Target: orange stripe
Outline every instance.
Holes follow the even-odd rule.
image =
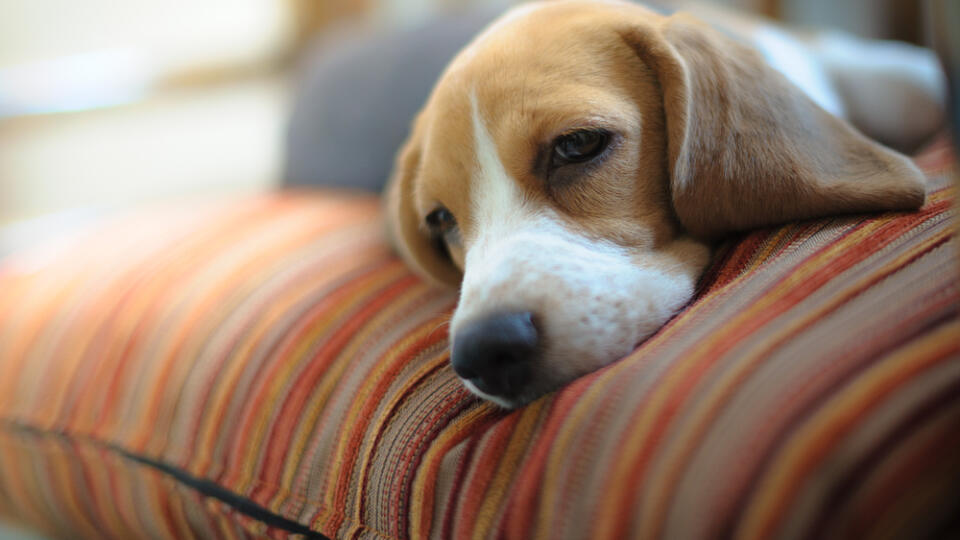
[[[393,482],[383,486],[387,492],[399,494],[386,509],[386,522],[389,529],[380,533],[391,538],[405,536],[409,527],[408,495],[412,480],[408,482],[420,462],[420,455],[413,452],[424,448],[426,440],[434,435],[434,430],[421,429],[416,431],[404,447],[406,451],[397,458],[398,467],[388,478]],[[445,356],[437,356],[434,364],[416,374],[415,382],[396,394],[395,398],[389,403],[384,415],[377,420],[377,424],[369,431],[375,435],[367,438],[371,443],[368,451],[361,451],[361,455],[364,459],[359,469],[361,481],[355,498],[352,537],[356,538],[366,526],[362,525],[365,511],[367,507],[367,493],[369,493],[371,460],[393,416],[401,401],[407,401],[412,393],[413,386],[420,386],[426,376],[436,373],[446,362]],[[456,416],[464,409],[463,392],[458,386],[454,392],[438,395],[444,398],[423,417],[422,424],[429,426],[442,425],[440,420]],[[444,341],[438,339],[438,344]]]
[[[135,306],[125,306],[125,318],[133,323],[116,363],[116,375],[110,383],[116,391],[104,393],[100,410],[107,414],[115,413],[100,420],[106,431],[112,433],[122,430],[122,426],[132,424],[131,415],[141,409],[126,407],[129,402],[142,403],[140,381],[148,379],[147,375],[168,363],[154,361],[141,366],[129,360],[143,357],[144,329],[158,326],[157,316],[166,304],[161,299],[170,298],[170,290],[178,290],[176,281],[193,272],[192,265],[183,262],[203,259],[211,250],[210,241],[218,236],[231,243],[244,234],[260,220],[265,219],[276,205],[275,201],[268,200],[265,204],[255,205],[251,208],[244,206],[209,225],[213,229],[196,235],[176,247],[175,252],[161,258],[162,266],[141,267],[135,298],[140,302]],[[142,368],[146,372],[136,373],[136,368]],[[100,396],[101,392],[89,392],[95,396]],[[155,389],[154,379],[150,377],[151,384]],[[115,384],[123,380],[125,384]],[[141,421],[135,425],[143,425]]]
[[[401,404],[407,401],[416,388],[422,387],[426,379],[432,377],[447,363],[448,357],[442,353],[443,348],[437,347],[447,339],[446,332],[438,332],[434,330],[437,319],[425,322],[422,326],[423,330],[430,329],[425,335],[425,341],[420,341],[420,351],[428,361],[424,361],[420,367],[409,374],[406,378],[403,385],[395,389],[394,393],[384,395],[385,399],[381,412],[365,431],[365,440],[357,447],[359,460],[354,468],[356,475],[356,495],[351,506],[352,512],[344,512],[344,517],[349,517],[354,524],[352,534],[359,533],[366,504],[366,494],[373,458],[375,453],[385,432]],[[453,404],[443,401],[444,407],[430,411],[434,414],[443,413],[449,410]],[[395,367],[403,369],[405,363],[400,363]],[[447,320],[447,315],[441,315],[438,319]],[[425,419],[423,423],[427,425],[433,425]]]
[[[454,537],[466,539],[473,537],[480,533],[478,520],[490,521],[488,515],[486,520],[479,514],[484,502],[484,497],[490,486],[494,472],[498,470],[501,463],[500,459],[490,459],[486,460],[474,460],[469,470],[465,472],[464,484],[466,489],[458,500],[458,511],[460,518],[453,531]],[[478,443],[476,451],[481,455],[488,453],[493,456],[501,457],[510,439],[520,420],[520,413],[513,413],[502,418],[485,431]],[[483,529],[484,534],[490,529]]]
[[[414,479],[411,498],[411,524],[410,537],[415,538],[427,538],[435,518],[433,511],[435,503],[433,486],[435,486],[443,458],[456,446],[468,438],[483,432],[484,428],[496,420],[497,416],[493,415],[494,406],[489,403],[484,403],[468,410],[457,418],[457,421],[448,425],[429,448],[423,458],[423,464]]]
[[[835,446],[836,441],[883,399],[911,377],[933,365],[951,351],[957,352],[956,336],[960,334],[960,321],[955,321],[943,326],[928,336],[912,343],[874,365],[826,403],[788,439],[759,482],[736,535],[751,538],[768,537],[785,512],[787,505],[815,465],[821,461],[829,449]]]
[[[312,380],[321,373],[334,374],[338,372],[336,361],[339,349],[349,337],[352,327],[349,317],[361,317],[372,310],[369,303],[374,294],[386,295],[380,302],[393,298],[407,285],[397,280],[403,275],[388,267],[356,281],[349,287],[342,287],[309,311],[300,329],[291,333],[279,344],[277,358],[287,358],[287,361],[268,364],[267,370],[259,379],[260,385],[251,388],[237,416],[238,420],[227,431],[228,438],[237,442],[227,455],[224,465],[229,472],[223,481],[236,482],[248,485],[259,459],[261,447],[248,442],[264,436],[271,421],[291,412],[284,412],[267,404],[286,403],[293,391],[301,393],[310,390],[302,386],[305,377]],[[247,362],[232,361],[219,379],[218,385],[225,391],[220,414],[228,414],[238,406],[234,404],[233,390]],[[260,343],[260,332],[255,331],[248,334],[245,345],[237,349],[242,358],[248,358]],[[312,345],[318,342],[320,336],[324,336],[324,345],[315,358],[308,358]],[[265,318],[259,322],[264,333],[273,326],[273,320]],[[320,381],[323,389],[337,376],[328,376]],[[275,410],[275,417],[264,414]],[[294,390],[298,380],[302,389]]]
[[[686,413],[682,424],[673,428],[677,434],[673,438],[673,443],[662,450],[661,454],[666,456],[667,462],[659,466],[656,475],[647,483],[649,492],[664,494],[645,505],[639,521],[649,525],[642,533],[656,536],[661,534],[666,513],[664,506],[672,503],[672,495],[684,466],[718,415],[724,410],[723,406],[735,393],[737,388],[767,359],[786,342],[797,335],[892,273],[900,269],[915,257],[916,253],[922,253],[932,246],[940,244],[944,239],[941,234],[921,244],[909,252],[895,259],[882,268],[877,270],[858,283],[845,288],[843,295],[833,299],[817,310],[805,312],[801,318],[795,319],[776,335],[759,343],[753,349],[742,354],[744,360],[727,367],[718,380],[713,383],[706,395],[698,399],[697,408]]]
[[[343,321],[341,325],[329,338],[320,356],[306,366],[306,370],[297,377],[282,398],[278,395],[269,396],[269,402],[275,404],[277,412],[273,422],[267,425],[267,419],[261,416],[264,421],[256,427],[255,431],[269,428],[268,440],[272,440],[263,459],[264,467],[263,474],[268,477],[277,477],[280,473],[283,456],[287,449],[302,410],[315,385],[325,373],[328,362],[336,360],[342,350],[364,322],[391,302],[409,290],[411,286],[417,283],[416,278],[408,277],[392,284],[377,295],[373,301],[367,303],[358,311]],[[242,469],[246,471],[251,471],[256,462],[247,461]],[[264,440],[258,436],[254,440]]]
[[[311,399],[312,406],[307,412],[307,416],[298,426],[297,439],[302,447],[302,457],[288,460],[283,473],[284,477],[287,481],[282,482],[281,486],[292,486],[292,488],[282,488],[278,490],[277,497],[289,498],[290,493],[304,488],[303,483],[308,477],[300,469],[301,463],[310,464],[314,452],[312,447],[306,448],[307,441],[317,443],[316,435],[324,430],[325,423],[331,420],[327,413],[325,403],[329,400],[341,378],[340,374],[351,364],[350,359],[354,358],[354,348],[370,346],[371,341],[363,337],[376,328],[372,324],[355,337],[347,350],[342,353],[327,374],[317,386]],[[418,283],[408,295],[417,301],[413,304],[406,300],[397,303],[386,311],[386,316],[393,317],[393,311],[411,312],[419,309],[426,288]],[[275,497],[271,507],[282,504]],[[432,326],[434,321],[427,321],[426,326]],[[442,315],[441,319],[446,319],[447,315]]]
[[[222,297],[237,286],[243,276],[243,266],[229,274],[218,273],[220,278],[217,283],[201,283],[202,294],[192,310],[182,312],[177,318],[180,322],[173,333],[164,335],[163,340],[164,348],[157,349],[156,354],[165,361],[157,362],[159,369],[149,377],[150,384],[157,388],[166,388],[175,368],[185,364],[173,361],[185,336],[196,326],[203,316],[218,312],[212,308],[222,301]],[[232,251],[242,256],[247,249],[259,251],[265,249],[258,244],[253,244],[250,235],[257,234],[260,238],[255,239],[275,247],[263,251],[263,256],[268,260],[275,257],[275,253],[285,250],[305,239],[306,235],[295,234],[286,239],[275,239],[256,230],[257,221],[253,221],[242,229],[245,241]],[[143,405],[142,410],[134,410],[152,429],[142,431],[132,439],[131,444],[134,448],[143,448],[156,443],[151,440],[154,434],[162,431],[155,428],[160,420],[159,413],[163,411],[161,399],[164,395],[155,393],[140,401]],[[215,267],[221,264],[221,260],[231,258],[231,248],[210,256],[208,267]],[[196,273],[197,269],[190,261],[196,258],[195,253],[180,259],[184,264],[177,271]],[[310,223],[310,215],[294,215],[285,218],[304,225]],[[158,322],[177,313],[175,305],[168,308],[170,314],[164,313],[158,314]],[[220,243],[218,238],[217,248],[229,247],[231,243]],[[204,245],[205,250],[213,250],[213,246]],[[154,291],[158,294],[163,294],[163,289]],[[188,291],[185,298],[191,298]],[[188,279],[188,284],[196,280]],[[159,279],[154,283],[162,283]]]
[[[327,509],[326,522],[329,529],[338,530],[345,516],[347,493],[352,484],[351,475],[359,456],[361,446],[370,427],[370,423],[374,421],[373,412],[379,406],[375,397],[391,384],[391,379],[402,367],[405,362],[415,357],[423,347],[437,343],[433,329],[421,327],[402,342],[395,345],[397,353],[386,357],[366,379],[366,383],[358,389],[355,400],[355,405],[349,409],[341,425],[343,428],[332,456],[335,474],[330,475],[331,484],[324,489],[324,505]]]
[[[197,457],[193,459],[191,469],[203,475],[209,470],[213,451],[217,446],[216,441],[220,435],[219,426],[228,407],[231,396],[231,386],[218,384],[213,387],[213,393],[210,398],[209,404],[204,406],[205,413],[203,422],[198,430],[197,440],[199,444],[194,444]],[[340,305],[331,313],[322,308],[341,294],[347,299],[361,290],[354,302],[363,298],[373,290],[388,280],[396,278],[396,269],[380,269],[366,280],[351,284],[351,288],[338,291],[335,296],[315,307],[312,314],[307,320],[310,324],[304,328],[314,333],[321,333],[338,321],[342,310],[354,309],[353,304]],[[287,373],[296,366],[294,362],[274,362],[264,376],[264,381],[269,381],[272,385],[263,389],[276,395],[277,390],[276,386],[289,380]],[[241,369],[242,363],[233,361],[228,367],[232,369]],[[306,348],[315,338],[297,343],[299,347]],[[314,328],[313,317],[318,317],[319,323]],[[263,410],[247,409],[252,413],[259,413]],[[253,400],[259,402],[260,398],[254,394]],[[249,434],[249,427],[240,432]],[[248,420],[243,420],[240,424],[245,425]],[[269,400],[269,396],[261,399]],[[251,348],[255,342],[250,342]]]
[[[472,530],[474,539],[485,538],[494,528],[501,509],[518,470],[522,463],[522,458],[529,452],[531,435],[541,423],[545,412],[549,407],[548,401],[541,399],[515,413],[518,421],[508,430],[504,427],[504,435],[509,437],[504,447],[496,453],[502,456],[495,470],[491,470],[492,475],[482,496],[479,508],[468,531]]]
[[[818,222],[751,234],[732,251],[699,301],[650,340],[627,362],[590,376],[503,421],[491,408],[473,408],[463,391],[452,392],[448,382],[436,408],[417,410],[422,426],[403,426],[402,449],[381,448],[376,443],[433,383],[430,374],[446,362],[443,335],[424,335],[436,319],[389,337],[404,347],[394,347],[374,366],[351,364],[366,348],[392,320],[416,309],[441,303],[419,281],[376,310],[376,290],[355,286],[361,274],[394,264],[398,281],[408,274],[395,262],[386,262],[373,250],[357,254],[362,263],[350,273],[298,276],[274,290],[281,302],[264,306],[248,325],[225,331],[223,311],[244,304],[245,294],[281,273],[285,256],[318,252],[305,228],[325,233],[320,221],[338,229],[361,212],[344,211],[341,217],[276,223],[276,216],[308,215],[305,202],[279,198],[247,212],[251,222],[216,234],[216,224],[237,218],[224,211],[176,246],[161,232],[126,255],[101,242],[102,260],[82,262],[83,251],[28,279],[1,275],[2,286],[14,283],[17,291],[0,299],[0,311],[27,306],[22,316],[0,313],[0,332],[11,341],[0,340],[0,414],[76,433],[87,429],[135,451],[137,444],[162,457],[177,456],[223,486],[292,515],[311,515],[333,533],[401,535],[436,530],[432,489],[442,473],[444,457],[490,422],[498,422],[472,456],[469,483],[460,476],[445,515],[457,516],[447,531],[507,536],[556,535],[573,518],[566,511],[575,503],[610,509],[622,530],[638,523],[631,511],[671,510],[672,501],[641,498],[648,494],[671,495],[660,488],[683,463],[694,438],[671,438],[671,447],[661,443],[665,435],[704,429],[704,400],[689,401],[714,363],[705,356],[729,354],[761,326],[734,317],[703,343],[690,345],[692,354],[666,371],[648,396],[624,397],[652,354],[671,352],[693,327],[710,317],[722,302],[746,292],[761,300],[747,309],[762,324],[781,316],[816,289],[811,281],[828,282],[849,266],[868,261],[873,247],[855,243],[908,243],[912,254],[929,243],[930,228],[921,222],[944,210],[947,191],[934,193],[923,214],[869,218],[873,229],[829,241],[835,246],[809,255],[769,291],[749,291],[754,269],[803,241],[803,250],[826,242],[809,236]],[[44,514],[61,516],[66,524],[86,519],[88,528],[118,520],[130,529],[172,536],[184,531],[185,499],[163,478],[144,481],[139,468],[118,464],[107,485],[89,471],[103,457],[74,448],[83,456],[79,463],[62,458],[47,474],[19,479],[39,496]],[[635,417],[651,423],[641,441],[649,457],[629,452],[629,434],[598,449],[630,459],[651,460],[629,475],[615,476],[617,460],[593,471],[607,476],[588,483],[629,491],[630,498],[617,498],[608,493],[586,502],[571,483],[581,481],[592,434],[604,434],[594,414],[639,401]],[[856,293],[849,289],[800,316],[748,354],[763,356]],[[228,536],[281,535],[252,519],[192,497]],[[368,375],[341,418],[330,415],[327,400],[343,376],[355,380]],[[320,287],[342,278],[344,295],[319,310],[297,312],[296,294],[312,290],[328,299],[336,293]],[[852,284],[865,292],[888,271],[914,262],[906,254],[880,268],[870,263],[870,277]],[[917,298],[917,322],[949,310],[945,296]],[[209,363],[195,372],[192,362],[212,336],[222,339]],[[120,502],[113,514],[79,497],[86,492]],[[71,384],[43,386],[54,400],[36,392],[37,384],[57,375]],[[9,480],[0,440],[0,490],[18,482]],[[328,360],[310,359],[312,340],[323,341]],[[808,444],[826,453],[834,441],[821,433]],[[208,263],[199,277],[190,266],[189,253]],[[474,424],[450,424],[447,414],[460,420],[473,414]],[[270,231],[287,240],[276,244],[261,240]],[[661,531],[661,522],[639,519],[639,525]],[[577,507],[575,516],[596,516],[592,508]],[[375,503],[372,490],[396,496]],[[174,404],[195,402],[201,408],[175,409]],[[185,438],[198,445],[197,454],[182,445]],[[134,506],[134,501],[153,497],[154,505]],[[263,354],[266,339],[276,339],[276,347]],[[740,383],[727,381],[725,392],[736,392]],[[178,219],[199,224],[197,212]],[[161,269],[150,268],[151,259],[167,261]],[[319,432],[328,438],[329,449],[314,438]],[[96,489],[99,484],[117,492],[112,497]],[[772,506],[775,525],[785,511]],[[245,225],[257,233],[250,237],[237,231]],[[150,400],[162,406],[148,410],[141,405]],[[222,261],[223,254],[236,256],[235,264]],[[8,356],[20,348],[30,357]],[[829,231],[852,227],[844,221]],[[349,336],[336,334],[352,324]],[[207,463],[195,460],[206,451]]]
[[[520,470],[511,496],[504,509],[503,528],[506,536],[514,538],[530,538],[534,533],[534,526],[537,518],[534,510],[538,508],[547,461],[547,457],[551,454],[552,446],[564,424],[566,416],[576,405],[586,389],[584,385],[575,385],[547,399],[551,401],[551,408],[545,423],[535,439],[534,446],[529,453],[526,466]]]
[[[5,426],[0,425],[0,470],[4,473],[1,478],[5,489],[11,496],[6,499],[14,504],[12,514],[27,523],[45,525],[52,528],[50,512],[37,499],[38,495],[35,490],[36,482],[28,482],[25,476],[30,470],[22,465],[29,462],[30,448],[18,440],[19,434],[7,432]],[[45,529],[49,532],[53,529]]]
[[[315,387],[309,401],[311,406],[305,410],[292,439],[288,457],[283,464],[280,486],[294,486],[299,478],[306,478],[300,469],[302,461],[306,456],[307,446],[311,439],[315,436],[318,420],[324,412],[325,406],[335,386],[336,377],[325,376]],[[424,284],[418,284],[401,300],[394,302],[379,313],[351,338],[351,343],[338,355],[340,359],[357,358],[363,354],[363,349],[377,342],[377,335],[387,325],[383,323],[395,323],[400,314],[422,309],[422,304],[430,295],[425,294],[432,289]],[[283,502],[273,499],[268,507],[275,508]],[[290,490],[281,490],[277,492],[285,498]],[[345,367],[346,361],[337,363]],[[446,319],[447,315],[442,315],[441,319]],[[426,324],[433,324],[432,320]]]
[[[843,249],[836,243],[809,258],[802,266],[788,275],[783,282],[748,308],[732,318],[730,322],[699,344],[684,361],[678,363],[665,373],[642,405],[638,406],[636,419],[629,423],[635,426],[621,443],[621,454],[632,457],[615,463],[608,478],[611,488],[607,497],[608,503],[600,505],[600,515],[597,520],[596,537],[619,538],[626,536],[631,514],[620,509],[636,508],[642,490],[634,487],[644,484],[643,477],[649,461],[658,447],[654,442],[658,441],[688,394],[721,354],[769,320],[787,308],[782,299],[793,295],[794,287],[810,286],[810,276],[819,274],[822,281],[825,268],[834,263],[835,258]],[[848,242],[856,242],[873,232],[880,225],[869,223],[848,234]]]

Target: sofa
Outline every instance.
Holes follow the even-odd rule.
[[[323,164],[293,164],[311,144],[287,162],[298,187],[259,195],[168,203],[85,218],[47,239],[19,245],[0,257],[0,517],[61,538],[774,538],[946,538],[960,534],[960,290],[950,180],[958,164],[945,136],[914,156],[930,179],[928,203],[918,212],[839,216],[744,233],[721,241],[691,303],[630,355],[520,409],[508,412],[465,391],[449,366],[447,327],[457,292],[435,287],[410,272],[385,243],[379,197],[337,182],[322,188]],[[357,49],[334,53],[325,44],[312,64],[329,76],[373,76],[355,68]],[[327,99],[312,89],[299,97],[291,138],[308,136],[310,107]],[[384,174],[373,166],[358,183],[373,190]],[[309,134],[312,141],[343,142],[335,131]],[[345,54],[354,61],[333,62],[327,55]]]

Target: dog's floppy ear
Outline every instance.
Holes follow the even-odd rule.
[[[844,213],[919,208],[925,199],[924,177],[909,159],[864,137],[848,124],[824,111],[778,72],[765,63],[759,53],[684,13],[653,22],[641,20],[620,34],[656,73],[663,92],[672,203],[683,227],[701,238],[718,237],[724,233],[784,222]]]
[[[418,273],[431,280],[451,286],[457,286],[461,279],[460,272],[432,241],[422,228],[421,220],[414,203],[417,189],[416,178],[420,164],[421,146],[418,126],[419,122],[415,122],[413,132],[397,155],[392,176],[386,190],[386,212],[388,236],[394,247]]]

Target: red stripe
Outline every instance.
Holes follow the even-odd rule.
[[[582,384],[575,384],[554,396],[541,432],[534,435],[536,438],[523,467],[519,471],[511,495],[507,500],[497,537],[524,539],[532,536],[540,499],[540,491],[548,458],[561,428],[565,425],[565,420],[572,409],[577,405],[589,386]],[[478,454],[477,460],[493,458]]]
[[[392,418],[407,398],[414,394],[423,382],[435,376],[437,372],[445,367],[445,363],[439,362],[433,367],[425,371],[417,378],[409,382],[407,391],[396,399],[390,408],[384,411],[380,418]],[[357,510],[353,517],[361,523],[366,507],[368,480],[371,476],[370,469],[373,464],[374,459],[368,459],[358,477],[358,499]],[[452,416],[454,416],[466,408],[462,399],[452,398],[445,398],[442,402],[447,405],[431,411],[440,417],[449,418],[447,414],[456,404],[461,405]],[[372,436],[368,433],[366,438],[372,439],[370,446],[371,452],[375,454],[385,432],[390,426],[390,422],[383,422],[380,428]],[[437,422],[435,418],[426,417],[418,420],[417,424],[421,426],[433,426],[444,425],[446,422]],[[428,334],[425,339],[437,338],[431,346],[442,343],[448,339],[444,331],[442,335]],[[405,530],[406,526],[402,526],[394,519],[390,519],[389,522],[396,524],[396,529]],[[405,505],[398,503],[394,508]],[[411,474],[410,483],[412,484],[413,478]],[[410,492],[409,486],[405,493]]]
[[[305,405],[321,377],[326,373],[330,363],[338,359],[341,351],[350,341],[359,329],[394,299],[420,281],[416,277],[406,276],[393,283],[388,287],[376,293],[375,298],[342,322],[340,327],[328,338],[324,346],[309,363],[303,373],[297,378],[274,416],[267,440],[272,441],[260,462],[259,476],[260,480],[278,478],[282,470],[283,458],[289,447],[290,441],[299,422]],[[236,467],[242,463],[243,452],[248,448],[250,432],[242,429],[238,442],[228,461]],[[259,487],[250,494],[250,498],[256,501],[269,499],[272,491]],[[402,366],[397,365],[382,379],[389,383]],[[253,409],[259,408],[259,400],[251,401]]]
[[[344,300],[354,300],[353,312],[344,314],[344,318],[323,335],[323,339],[310,360],[302,362],[302,370],[295,379],[284,400],[272,416],[274,430],[278,428],[276,421],[281,418],[286,423],[300,418],[286,418],[282,416],[289,408],[301,405],[314,389],[316,380],[327,372],[331,364],[339,359],[338,355],[370,315],[406,290],[415,280],[404,278],[383,284],[378,289],[366,291],[362,300],[356,298],[358,291],[369,287],[368,282],[381,279],[391,273],[389,268],[379,268],[359,280],[352,281],[349,285],[336,287],[332,293],[313,305],[296,330],[283,336],[281,341],[264,352],[264,356],[276,360],[261,362],[261,369],[266,369],[265,374],[259,378],[260,385],[252,388],[239,411],[235,413],[240,419],[221,433],[220,440],[236,440],[225,460],[226,468],[237,473],[250,443],[249,439],[255,432],[253,424],[262,420],[263,404],[272,389],[271,382],[276,380],[279,372],[285,369],[294,360],[293,349],[302,344],[320,321],[330,316],[331,307],[344,305]],[[236,481],[238,477],[228,472],[224,481]],[[373,303],[364,304],[369,298],[374,298]],[[221,410],[229,414],[231,409],[227,407]],[[311,377],[309,384],[305,382],[304,377]],[[261,467],[265,457],[259,459]]]
[[[501,459],[482,459],[474,462],[470,476],[467,480],[467,488],[460,500],[460,520],[454,534],[454,538],[468,538],[475,525],[479,510],[485,500],[485,496],[494,475],[501,463]],[[502,418],[483,435],[489,439],[480,443],[480,454],[490,456],[502,456],[518,423],[521,416],[521,412],[514,412]]]
[[[813,522],[807,538],[823,538],[831,521],[844,510],[853,492],[869,478],[870,474],[902,445],[916,440],[916,434],[960,397],[960,381],[959,379],[918,406],[888,431],[881,441],[872,445],[863,458],[849,468],[833,485],[831,490],[822,497],[817,518]],[[933,438],[932,443],[922,446],[887,482],[887,489],[873,490],[875,502],[892,500],[909,479],[916,478],[932,464],[943,463],[943,459],[954,454],[949,449],[960,448],[960,443],[948,444],[943,438],[960,437],[960,430],[948,430],[940,432],[942,436]],[[888,508],[888,504],[880,503],[869,509]],[[874,513],[864,508],[860,513]],[[955,423],[960,428],[960,416]],[[896,489],[892,493],[889,488]]]
[[[493,423],[492,418],[490,422],[478,425],[474,433],[463,432],[465,436],[455,440],[458,445],[463,439],[468,441],[464,453],[458,463],[454,473],[452,486],[447,500],[446,511],[443,517],[440,538],[453,538],[454,519],[458,515],[459,505],[457,504],[461,497],[461,493],[469,466],[473,461],[474,453],[480,439]],[[453,448],[456,444],[450,444],[441,455],[446,455],[447,451]],[[435,485],[435,482],[427,482],[426,485],[430,486]],[[426,530],[426,524],[422,524],[422,530]]]
[[[277,351],[269,357],[278,358],[290,358],[292,349],[302,342],[304,336],[313,328],[317,321],[329,316],[330,309],[355,295],[357,289],[365,287],[370,280],[374,280],[390,270],[379,265],[369,265],[348,276],[349,280],[345,282],[331,283],[324,279],[322,283],[325,294],[316,302],[303,304],[304,312],[291,312],[295,321],[294,326],[282,336],[283,341],[275,345]],[[224,375],[224,367],[235,352],[235,348],[244,334],[238,334],[231,344],[215,362],[216,366],[208,371],[210,377],[201,387],[201,397],[197,405],[196,423],[181,447],[193,449],[185,455],[194,456],[199,455],[198,438],[203,418],[210,415],[212,393],[217,387],[217,380]],[[260,379],[261,388],[250,388],[251,400],[258,400],[259,392],[266,392],[268,384],[284,365],[282,362],[264,362],[259,369],[267,369]],[[257,410],[246,407],[239,414],[240,420],[236,422],[237,429],[247,429],[251,419],[247,416],[256,414]],[[191,471],[199,475],[206,474],[209,464],[194,461]],[[231,430],[217,436],[222,440],[235,440],[238,435]],[[215,421],[224,429],[229,430],[231,426],[226,426],[221,415]],[[215,473],[222,474],[221,466]]]
[[[468,397],[465,391],[461,386],[445,400],[443,406],[434,410],[432,414],[426,418],[425,424],[433,429],[420,429],[415,432],[415,437],[405,446],[407,450],[398,458],[396,473],[391,476],[394,480],[392,485],[388,484],[388,492],[400,494],[395,503],[388,508],[389,523],[394,524],[393,533],[396,537],[403,537],[409,529],[410,503],[410,495],[416,470],[421,465],[423,457],[429,449],[428,442],[435,439],[449,419],[457,417],[474,404],[473,397]],[[400,466],[406,464],[405,468]]]
[[[409,362],[421,354],[422,350],[437,343],[438,339],[434,332],[413,342],[404,350],[399,353],[381,375],[378,385],[368,394],[360,407],[354,423],[349,426],[343,425],[340,437],[346,439],[345,448],[357,450],[361,448],[361,443],[367,432],[374,413],[379,405],[378,394],[382,388],[392,383],[392,378]],[[344,461],[337,464],[337,473],[333,481],[334,498],[328,525],[331,530],[339,530],[345,516],[347,494],[351,485],[351,479],[358,456],[358,451],[347,452]]]

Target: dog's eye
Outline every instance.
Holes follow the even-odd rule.
[[[425,220],[431,236],[431,242],[438,253],[447,260],[452,260],[450,249],[450,243],[459,244],[459,232],[456,220],[452,213],[446,208],[441,206],[431,212],[426,216]]]
[[[425,219],[427,225],[431,233],[438,236],[444,235],[449,232],[457,226],[456,220],[452,213],[446,208],[441,206],[429,213]]]
[[[608,131],[584,129],[571,132],[560,136],[554,141],[551,162],[554,167],[575,163],[580,163],[588,161],[600,155],[608,144],[610,137]]]

